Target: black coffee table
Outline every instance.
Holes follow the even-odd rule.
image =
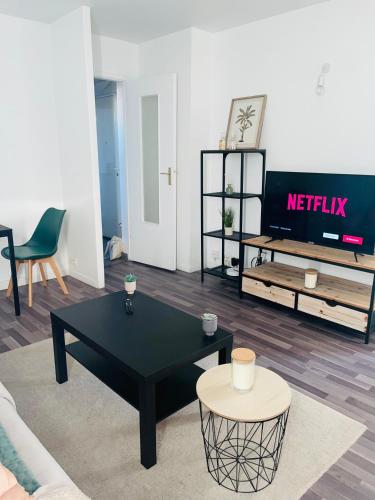
[[[99,298],[73,305],[51,312],[51,319],[55,361],[56,379],[59,384],[68,381],[66,352],[139,411],[140,419],[140,436],[141,462],[147,469],[156,464],[156,423],[162,420],[197,399],[196,388],[197,379],[205,371],[193,363],[217,351],[219,364],[230,362],[233,338],[231,333],[218,329],[213,338],[205,336],[202,330],[200,320],[137,291],[134,302],[135,308],[134,315],[127,315],[124,306],[125,292],[117,292]],[[64,331],[70,332],[80,340],[65,346]]]

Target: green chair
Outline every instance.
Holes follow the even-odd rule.
[[[22,263],[28,265],[28,305],[32,308],[32,269],[34,264],[38,264],[43,282],[43,286],[47,286],[47,278],[42,264],[49,264],[51,267],[64,294],[68,294],[68,290],[64,282],[57,264],[53,257],[57,250],[59,237],[64,216],[66,211],[53,208],[48,208],[41,218],[30,240],[23,245],[14,247],[17,273]],[[1,252],[2,256],[9,260],[9,247],[5,247]],[[6,293],[7,297],[11,296],[13,285],[11,278]]]

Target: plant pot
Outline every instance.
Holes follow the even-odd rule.
[[[213,336],[217,329],[217,316],[214,314],[209,313],[205,313],[201,316],[202,320],[202,326],[203,330],[207,336]]]
[[[224,227],[224,232],[225,236],[232,236],[233,234],[233,227]]]
[[[134,282],[124,282],[124,287],[126,292],[130,295],[134,294],[134,293],[136,289],[136,281],[132,281]]]

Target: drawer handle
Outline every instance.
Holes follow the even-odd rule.
[[[332,300],[325,300],[326,304],[331,307],[336,307],[338,305],[336,301]]]
[[[272,282],[268,281],[263,281],[264,286],[266,286],[268,288],[272,286]]]

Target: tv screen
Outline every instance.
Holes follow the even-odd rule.
[[[289,239],[329,246],[359,253],[374,254],[375,228],[375,176],[367,175],[328,174],[267,171],[266,180],[265,197],[262,210],[262,234],[279,239]]]

